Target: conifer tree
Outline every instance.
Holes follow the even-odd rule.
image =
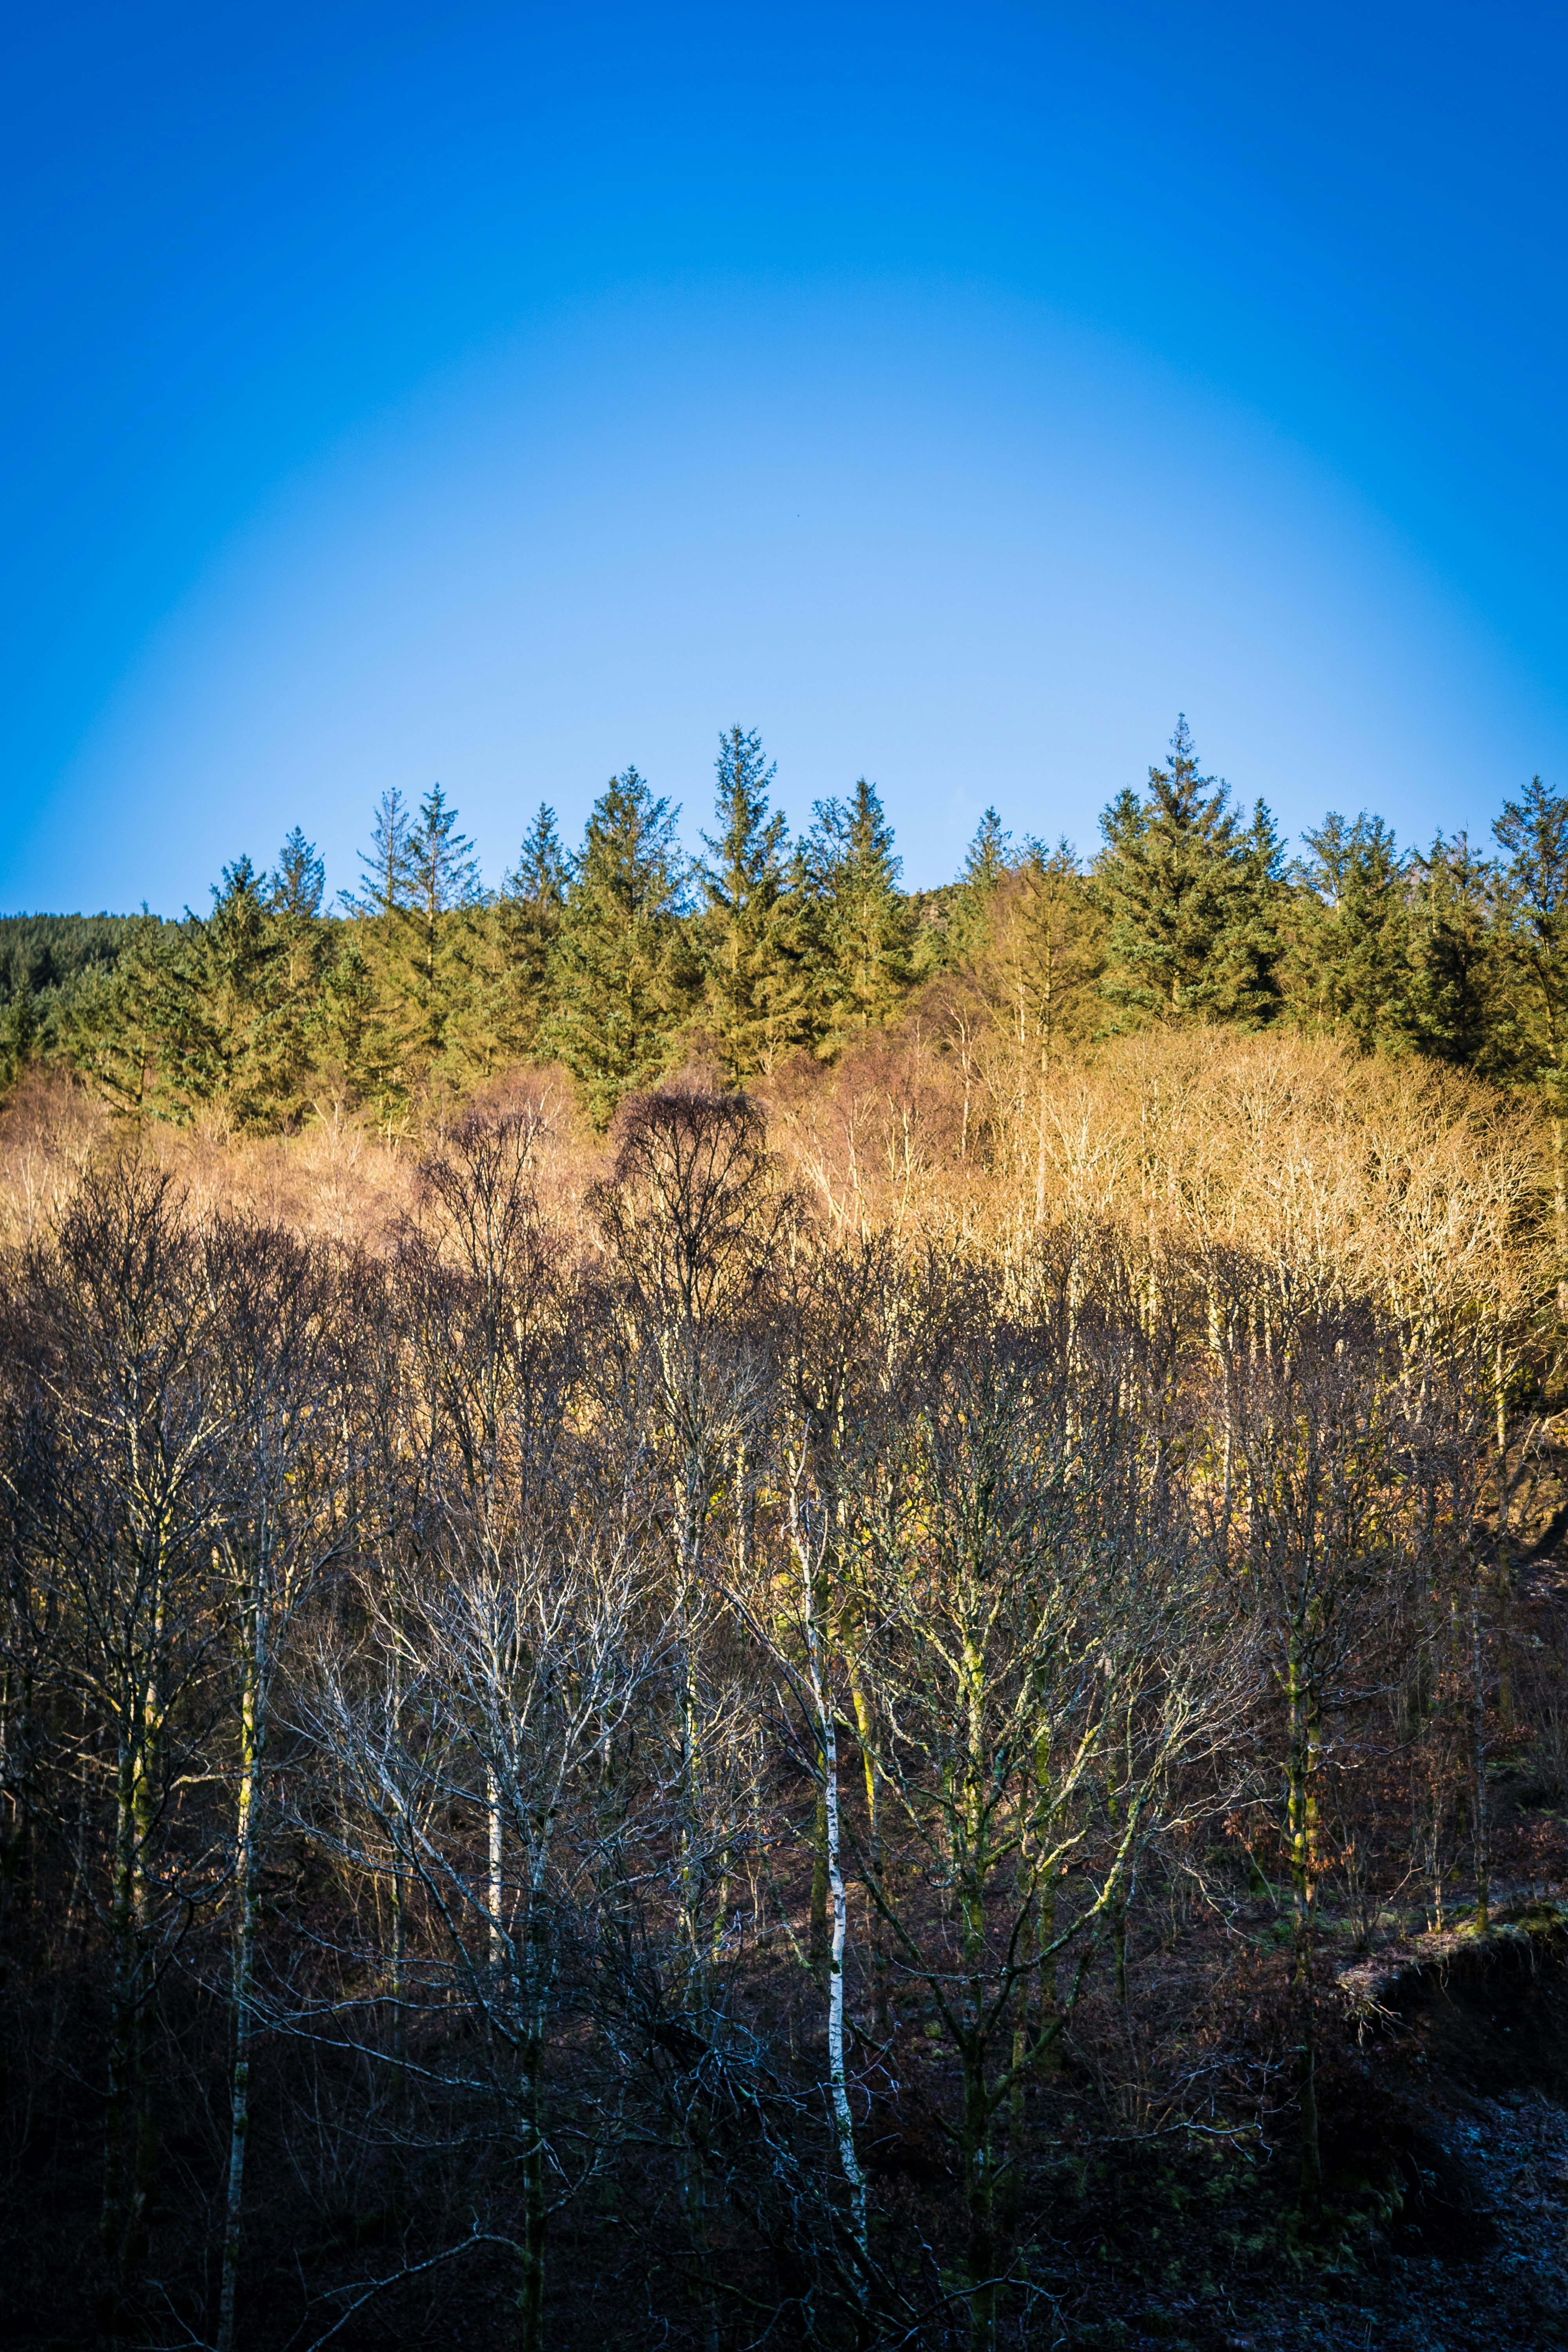
[[[690,1009],[697,981],[680,924],[686,910],[684,862],[679,850],[675,813],[632,768],[613,779],[594,807],[565,898],[551,968],[554,1004],[542,1035],[542,1049],[558,1055],[581,1085],[590,1115],[602,1129],[624,1093],[650,1080],[668,1064],[676,1034]]]
[[[876,789],[862,777],[849,800],[816,803],[813,827],[803,846],[802,862],[813,918],[816,986],[823,1031],[817,1050],[831,1053],[854,1035],[888,1023],[896,1013],[910,979],[911,929],[908,904],[898,887],[902,866]]]
[[[61,1021],[61,1044],[65,1059],[119,1110],[137,1121],[148,1117],[183,1123],[210,1093],[215,1063],[215,1041],[203,1016],[200,959],[193,950],[196,919],[166,923],[143,909],[141,918],[132,919],[114,967],[92,973]]]
[[[312,922],[320,915],[324,886],[324,862],[298,824],[291,829],[280,849],[278,862],[266,886],[266,902],[269,911],[300,924]]]
[[[1503,987],[1496,1043],[1513,1077],[1535,1092],[1548,1112],[1552,1143],[1554,1223],[1560,1312],[1568,1307],[1568,798],[1549,791],[1537,774],[1518,801],[1507,801],[1492,832],[1507,857],[1499,894]]]
[[[223,868],[221,884],[212,887],[213,910],[191,943],[197,962],[202,1030],[207,1046],[199,1065],[194,1055],[189,1066],[189,1084],[203,1098],[219,1101],[237,1129],[258,1130],[278,1124],[296,1079],[300,1042],[291,1025],[282,1022],[285,941],[268,918],[267,886],[246,856]]]
[[[322,962],[320,1017],[316,1036],[318,1066],[329,1089],[352,1105],[367,1104],[390,1119],[400,1109],[403,1098],[403,1074],[398,1066],[393,1033],[380,1016],[375,982],[354,926],[336,927]]]
[[[942,961],[947,968],[955,970],[976,964],[985,951],[998,891],[1016,864],[1008,852],[1012,835],[1002,824],[996,808],[988,805],[968,847],[948,919]]]
[[[433,1062],[446,1046],[448,1027],[470,981],[474,964],[472,913],[483,898],[472,842],[457,830],[458,810],[448,805],[438,782],[422,802],[418,820],[409,828],[405,863],[407,896],[405,952],[413,983],[412,995],[423,1024],[422,1048]]]
[[[1178,718],[1168,769],[1152,767],[1143,800],[1128,788],[1106,809],[1100,823],[1105,844],[1093,876],[1094,895],[1108,918],[1108,971],[1102,986],[1121,1026],[1149,1019],[1177,1023],[1230,1018],[1256,1026],[1277,1010],[1277,903],[1280,882],[1280,854],[1269,814],[1258,802],[1251,827],[1244,831],[1226,784],[1203,773],[1184,715]]]
[[[1498,877],[1495,868],[1474,850],[1463,832],[1450,839],[1438,833],[1429,852],[1415,859],[1411,898],[1412,1034],[1419,1050],[1460,1067],[1497,1075],[1504,1059],[1494,1034],[1500,976],[1500,942],[1495,925]]]
[[[306,1107],[302,1087],[318,1043],[317,1034],[322,1020],[322,975],[330,952],[329,934],[321,919],[325,874],[323,860],[297,824],[283,842],[276,865],[265,887],[264,898],[270,926],[279,943],[277,1016],[279,1058],[289,1074],[289,1098],[278,1107],[285,1119],[295,1119]]]
[[[1301,835],[1310,855],[1294,868],[1295,889],[1289,924],[1290,939],[1282,973],[1289,1011],[1300,1026],[1348,1032],[1363,1053],[1399,1049],[1410,1044],[1412,1022],[1407,865],[1384,821],[1363,812],[1351,824],[1331,810],[1321,827]]]
[[[787,826],[784,814],[768,810],[773,766],[763,767],[760,736],[736,724],[721,735],[717,764],[716,835],[701,836],[710,857],[696,868],[707,903],[697,925],[697,944],[704,979],[702,1013],[727,1067],[738,1080],[769,1069],[801,1033],[804,1006],[795,933],[798,911],[786,871]]]
[[[364,871],[361,890],[357,896],[346,891],[341,895],[347,913],[387,923],[409,903],[409,814],[401,792],[394,787],[381,795],[369,852],[359,852],[359,861]]]
[[[458,831],[458,814],[437,783],[413,820],[395,788],[381,796],[371,851],[360,854],[365,877],[360,895],[344,902],[365,925],[364,952],[378,994],[378,1016],[387,1031],[384,1064],[395,1091],[405,1095],[442,1063],[452,1027],[472,990],[477,955],[474,913],[483,898],[471,843]]]
[[[516,866],[507,875],[493,910],[494,961],[484,1002],[498,1037],[507,1053],[520,1057],[534,1052],[547,1011],[550,966],[572,872],[571,858],[560,841],[554,811],[542,802],[522,842]]]
[[[37,1008],[30,973],[24,971],[9,990],[0,1012],[0,1099],[10,1093],[16,1085],[32,1055],[38,1030]]]

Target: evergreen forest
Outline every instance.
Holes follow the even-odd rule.
[[[791,841],[754,732],[723,734],[712,826],[689,861],[671,809],[633,769],[610,781],[574,850],[542,807],[494,894],[442,793],[380,803],[354,890],[329,908],[321,857],[297,829],[267,872],[237,857],[199,916],[13,917],[0,926],[0,2137],[5,2343],[281,2352],[468,2346],[515,2352],[1035,2352],[1035,2347],[1556,2345],[1568,2341],[1568,803],[1536,778],[1502,806],[1489,841],[1401,848],[1380,818],[1329,814],[1291,858],[1268,815],[1205,774],[1184,721],[1163,761],[1106,809],[1092,856],[983,824],[953,883],[909,893],[878,791],[863,780]]]
[[[499,891],[483,889],[473,848],[439,785],[415,810],[393,789],[375,810],[359,887],[327,906],[323,861],[297,826],[267,872],[242,855],[224,869],[205,915],[0,918],[0,1084],[12,1088],[31,1064],[66,1068],[121,1114],[247,1135],[287,1133],[336,1108],[402,1134],[520,1065],[558,1066],[600,1133],[626,1095],[696,1064],[742,1087],[773,1077],[795,1057],[826,1062],[919,1010],[939,1046],[992,1025],[1041,1056],[1140,1030],[1217,1024],[1342,1039],[1362,1054],[1417,1054],[1552,1103],[1563,1042],[1568,803],[1536,778],[1503,806],[1486,850],[1460,835],[1403,850],[1380,817],[1329,813],[1289,860],[1267,806],[1242,811],[1223,782],[1205,776],[1184,719],[1141,793],[1129,787],[1103,812],[1096,854],[1011,835],[988,809],[952,884],[905,893],[892,830],[873,784],[816,805],[806,834],[791,843],[758,735],[735,724],[721,737],[712,825],[695,861],[680,850],[675,810],[632,768],[609,782],[574,851],[541,806]]]

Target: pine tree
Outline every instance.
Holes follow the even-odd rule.
[[[941,967],[954,971],[974,966],[983,958],[988,942],[998,894],[1018,863],[1008,854],[1012,835],[1004,828],[995,807],[988,805],[968,847],[959,880],[953,889],[942,944]]]
[[[279,1103],[280,1115],[289,1122],[298,1118],[306,1108],[305,1088],[323,1016],[323,972],[331,951],[328,929],[320,918],[325,880],[324,861],[297,824],[285,839],[263,894],[268,919],[280,946],[277,1015],[279,1059],[291,1074],[287,1099]]]
[[[1535,1092],[1548,1111],[1552,1142],[1554,1216],[1560,1312],[1568,1307],[1568,798],[1549,792],[1537,774],[1518,801],[1507,801],[1492,832],[1509,860],[1502,873],[1499,911],[1504,980],[1496,1043],[1512,1077]]]
[[[98,1088],[114,1108],[139,1122],[145,1118],[184,1123],[211,1094],[217,1045],[204,1017],[197,919],[166,923],[143,908],[141,918],[132,918],[114,966],[92,971],[61,1019],[60,1042],[64,1060]]]
[[[697,873],[707,902],[697,926],[697,947],[704,975],[704,1019],[729,1071],[739,1080],[769,1069],[802,1032],[805,1004],[795,937],[798,912],[786,871],[787,824],[783,814],[768,811],[773,766],[763,767],[760,736],[735,724],[721,736],[716,766],[718,833],[702,837],[711,861],[699,863]]]
[[[344,891],[342,896],[346,911],[357,917],[386,922],[409,904],[409,814],[401,792],[395,788],[384,793],[378,804],[370,852],[359,852],[359,861],[365,873],[359,896]]]
[[[279,852],[278,863],[266,885],[266,903],[269,911],[300,924],[313,922],[320,915],[324,886],[324,861],[297,824],[286,838]]]
[[[479,954],[476,913],[483,899],[471,843],[458,831],[458,814],[437,783],[413,820],[395,788],[381,797],[371,850],[359,856],[366,880],[357,898],[345,894],[345,905],[364,925],[363,950],[374,982],[378,1003],[376,1017],[387,1029],[383,1062],[403,1098],[432,1076],[460,1076],[444,1066],[449,1034],[467,1009]]]
[[[875,788],[862,777],[847,803],[833,800],[814,805],[814,824],[802,851],[803,876],[810,907],[821,1052],[833,1053],[852,1036],[889,1022],[900,1007],[911,975],[911,927],[908,904],[898,887],[902,863],[893,851],[893,835]]]
[[[277,1125],[291,1108],[289,1098],[299,1072],[300,1042],[292,1025],[280,1021],[287,944],[268,918],[267,887],[246,856],[224,867],[220,885],[212,886],[213,910],[192,943],[197,961],[202,1027],[210,1045],[199,1072],[193,1059],[188,1080],[203,1099],[220,1103],[237,1129],[257,1131]]]
[[[516,867],[505,877],[504,890],[516,900],[540,908],[561,909],[572,877],[574,862],[560,840],[554,810],[542,802],[531,829],[523,837]]]
[[[516,1059],[534,1053],[549,1007],[549,972],[572,871],[572,862],[559,839],[554,811],[542,803],[521,845],[517,865],[506,877],[491,914],[493,952],[483,998],[487,1014],[504,1054]]]
[[[411,995],[423,1026],[419,1045],[426,1060],[436,1062],[446,1047],[447,1032],[471,982],[475,959],[472,914],[483,898],[472,842],[457,830],[458,811],[448,806],[438,782],[423,801],[417,822],[409,828],[405,861],[407,901],[405,921],[405,952],[412,981]]]
[[[1463,832],[1450,839],[1438,833],[1429,852],[1415,858],[1410,915],[1412,1034],[1420,1050],[1457,1066],[1499,1076],[1503,1060],[1494,1034],[1501,974],[1496,917],[1499,877],[1489,862],[1476,854]]]
[[[1275,971],[1281,855],[1268,810],[1258,802],[1250,828],[1244,831],[1225,783],[1202,774],[1186,719],[1181,716],[1172,740],[1170,768],[1151,768],[1144,799],[1127,788],[1105,811],[1100,823],[1105,845],[1096,864],[1092,890],[1108,920],[1108,973],[1101,986],[1121,1026],[1151,1019],[1172,1023],[1232,1018],[1254,1025],[1271,1017],[1279,1003]]]
[[[38,1034],[37,1011],[30,973],[25,970],[8,991],[0,1012],[0,1099],[8,1095],[18,1083],[31,1057]]]
[[[653,1079],[668,1064],[677,1034],[690,1008],[697,981],[680,924],[686,910],[684,863],[677,841],[676,814],[633,769],[612,780],[592,811],[563,910],[551,972],[554,1006],[541,1035],[542,1050],[558,1054],[582,1087],[590,1115],[602,1129],[625,1093]]]
[[[1288,1007],[1298,1026],[1350,1034],[1363,1053],[1405,1048],[1412,1040],[1408,870],[1391,829],[1379,818],[1362,812],[1351,825],[1338,812],[1329,812],[1321,828],[1302,834],[1310,856],[1293,869],[1294,888],[1287,926],[1290,938],[1282,974]]]
[[[336,927],[322,963],[321,1011],[316,1034],[317,1065],[329,1090],[352,1106],[369,1105],[391,1127],[405,1105],[405,1075],[398,1062],[392,1032],[379,1014],[376,984],[354,925]]]
[[[1499,912],[1509,981],[1499,1032],[1510,1057],[1512,1075],[1539,1090],[1558,1118],[1568,1115],[1568,798],[1550,793],[1536,775],[1519,800],[1507,802],[1492,831],[1508,857],[1499,895]]]

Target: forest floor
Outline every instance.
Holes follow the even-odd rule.
[[[1326,2210],[1321,2226],[1307,2231],[1297,2219],[1294,2150],[1282,2132],[1268,2161],[1239,2144],[1150,2141],[1108,2164],[1105,2141],[1055,2212],[1041,2212],[1041,2236],[1071,2257],[1072,2280],[1020,2340],[1079,2347],[1167,2346],[1264,2352],[1285,2347],[1394,2347],[1394,2352],[1469,2352],[1469,2347],[1568,2346],[1568,1906],[1552,1895],[1512,1901],[1483,1937],[1468,1925],[1399,1938],[1341,1971],[1325,2010],[1321,2065]]]

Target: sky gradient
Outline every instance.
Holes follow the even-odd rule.
[[[0,909],[202,906],[225,859],[268,860],[296,821],[324,848],[331,889],[350,884],[377,794],[444,783],[497,883],[541,797],[573,840],[606,776],[631,761],[683,807],[689,845],[709,816],[716,731],[733,719],[761,729],[792,821],[865,772],[879,782],[913,884],[946,879],[987,802],[1013,829],[1094,845],[1100,806],[1146,771],[1184,709],[1206,763],[1296,831],[1329,808],[1376,807],[1409,839],[1489,820],[1533,771],[1567,785],[1563,106],[1568,37],[1562,11],[1217,7],[724,9],[337,6],[16,12],[4,105],[5,366],[0,375],[7,736],[0,778]]]

